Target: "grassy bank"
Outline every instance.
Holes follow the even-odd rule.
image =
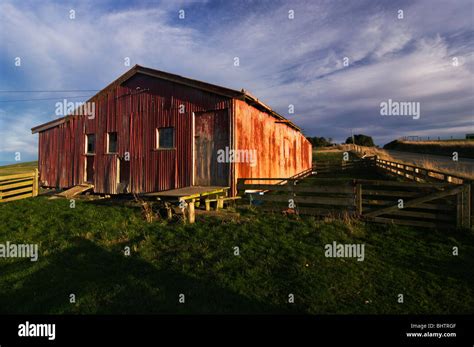
[[[396,140],[386,144],[383,148],[385,149],[403,151],[424,154],[442,155],[451,156],[453,152],[458,152],[459,156],[465,158],[474,158],[474,140],[464,140],[442,141],[406,141]]]
[[[443,164],[431,159],[423,159],[423,155],[420,155],[421,160],[415,162],[410,160],[405,160],[398,158],[393,157],[390,153],[383,149],[378,148],[374,147],[364,147],[363,152],[368,156],[377,156],[378,158],[390,161],[407,164],[408,165],[413,165],[424,168],[424,169],[431,170],[453,175],[453,176],[464,177],[464,178],[474,180],[474,172],[468,167],[462,163],[457,164],[453,161],[453,167],[446,167]]]
[[[0,242],[35,243],[39,245],[39,259],[36,263],[26,259],[0,258],[0,312],[6,313],[284,313],[474,313],[474,238],[467,234],[452,234],[401,227],[369,225],[357,221],[317,220],[313,218],[294,219],[275,214],[262,214],[245,209],[229,218],[199,217],[196,225],[169,224],[165,222],[146,223],[141,216],[139,208],[133,205],[109,200],[93,201],[76,201],[76,208],[70,208],[68,200],[47,200],[44,196],[0,205]],[[362,262],[352,258],[325,258],[324,245],[334,241],[341,243],[361,243],[365,245],[365,258]],[[187,295],[185,304],[178,304],[179,293]],[[295,294],[295,304],[287,303],[289,293]],[[459,246],[459,256],[452,256],[452,246]],[[69,303],[70,293],[76,294],[77,303]],[[399,293],[404,294],[405,303],[397,303]],[[123,249],[128,246],[132,254],[125,257]],[[240,255],[236,257],[234,247],[239,247]]]
[[[21,163],[4,166],[0,166],[0,176],[4,176],[9,175],[24,173],[32,172],[36,167],[37,169],[37,161],[33,161],[31,162],[23,162]]]
[[[349,219],[344,220],[286,217],[279,214],[265,214],[241,206],[237,212],[214,217],[198,215],[196,225],[186,225],[176,222],[158,221],[150,224],[143,220],[140,208],[132,202],[109,199],[92,201],[76,200],[76,207],[71,209],[69,200],[50,200],[42,196],[0,205],[0,243],[33,243],[39,246],[39,260],[33,263],[28,259],[0,258],[0,313],[310,313],[374,314],[379,313],[474,313],[474,237],[469,234],[421,230],[406,227],[369,224]],[[323,247],[333,242],[365,244],[365,260],[360,262],[353,258],[326,258]],[[316,153],[317,160],[341,161],[342,151],[329,150]],[[8,167],[8,175],[33,168],[32,164]],[[295,294],[295,304],[288,304],[288,294]],[[185,294],[185,304],[178,304],[179,294]],[[459,256],[452,256],[453,246],[459,247]],[[404,294],[404,304],[397,303],[398,294]],[[70,294],[76,294],[76,303],[69,303]],[[123,254],[127,246],[131,249],[130,257]],[[235,255],[235,247],[239,248],[239,255]]]

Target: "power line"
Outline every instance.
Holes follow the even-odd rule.
[[[98,91],[100,90],[92,89],[82,89],[80,90],[0,90],[0,93],[48,93],[67,92],[91,92]]]
[[[65,96],[53,98],[44,98],[28,99],[24,99],[6,100],[0,100],[0,102],[21,102],[38,101],[53,100],[57,100],[60,98],[70,98],[68,99],[77,98],[88,98],[91,96],[89,95],[85,95],[81,96]]]

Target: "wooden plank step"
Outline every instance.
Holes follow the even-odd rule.
[[[71,198],[88,190],[92,189],[95,186],[91,184],[81,184],[73,187],[67,190],[55,195],[55,196],[60,197],[67,198],[67,199]]]

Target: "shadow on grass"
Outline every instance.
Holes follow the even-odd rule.
[[[435,278],[445,287],[444,292],[453,294],[454,295],[461,291],[460,287],[470,288],[474,288],[474,238],[471,234],[459,231],[450,231],[420,230],[414,231],[402,230],[387,233],[381,232],[380,234],[390,251],[383,254],[383,259],[388,268],[410,269],[415,272],[420,276],[424,276],[431,275],[430,278]],[[465,309],[473,310],[474,300],[469,300],[469,304],[465,303]],[[397,233],[404,232],[404,243],[401,243]],[[456,256],[452,254],[454,246],[458,247],[459,255]],[[377,230],[375,226],[371,228],[372,235],[376,235]],[[450,282],[446,284],[448,280],[453,280],[457,283]],[[383,229],[379,226],[379,232]],[[455,285],[459,287],[452,287]]]
[[[21,285],[4,291],[0,297],[0,314],[21,313],[26,314],[45,313],[85,313],[92,314],[157,313],[174,314],[187,313],[191,314],[208,313],[296,313],[283,303],[281,307],[272,306],[248,298],[215,285],[171,271],[161,270],[146,262],[131,256],[127,257],[119,253],[113,253],[104,249],[85,239],[78,239],[75,245],[51,256],[41,258],[37,261],[47,262],[44,266],[38,266],[38,270],[28,275]],[[25,260],[14,264],[4,265],[9,267],[9,271],[17,271],[12,266],[25,271]],[[71,304],[68,298],[71,293],[76,294],[76,304]],[[185,303],[181,305],[178,301],[180,292],[185,294]]]
[[[97,198],[97,196],[89,200],[85,199],[83,201],[88,204],[100,206],[107,206],[130,207],[135,207],[139,208],[139,206],[135,201],[132,195],[115,195],[108,198]]]

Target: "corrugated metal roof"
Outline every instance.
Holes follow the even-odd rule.
[[[244,89],[240,91],[200,81],[158,70],[140,66],[141,65],[136,65],[86,101],[89,101],[96,97],[114,85],[120,85],[137,74],[142,74],[161,79],[170,81],[195,88],[226,97],[240,99],[245,101],[250,104],[267,112],[276,118],[280,120],[289,126],[300,131],[298,127],[290,121],[273,110],[267,105]],[[33,134],[39,132],[43,131],[61,124],[76,116],[71,116],[70,115],[36,126],[31,129]]]

